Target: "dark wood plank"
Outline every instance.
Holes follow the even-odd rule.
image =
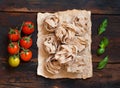
[[[120,37],[119,33],[120,33],[119,27],[120,23],[120,16],[118,15],[92,15],[92,41],[93,39],[92,46],[93,64],[94,64],[93,67],[94,74],[92,78],[85,80],[81,80],[77,79],[75,80],[67,79],[63,79],[53,80],[44,78],[40,76],[40,77],[36,75],[37,65],[37,48],[36,44],[37,36],[37,22],[36,24],[37,13],[27,13],[11,12],[0,12],[0,41],[1,39],[0,44],[0,88],[15,88],[13,87],[22,88],[34,88],[38,87],[43,88],[80,88],[78,87],[87,88],[119,88],[120,86],[120,61],[119,56],[120,58],[120,53],[119,55],[120,49]],[[8,57],[7,49],[6,47],[8,43],[7,34],[9,30],[10,26],[11,28],[15,28],[16,26],[20,27],[20,23],[21,25],[23,21],[28,21],[26,20],[30,20],[34,22],[35,24],[35,31],[32,36],[33,40],[33,45],[30,49],[34,52],[32,60],[28,63],[26,63],[22,62],[18,68],[12,68],[8,65],[7,61]],[[105,54],[99,57],[96,54],[96,50],[98,46],[100,40],[103,36],[107,36],[108,37],[110,41],[110,45],[108,46],[106,51]],[[107,18],[109,23],[107,29],[105,33],[100,37],[97,36],[97,30],[99,26],[99,24],[106,18]],[[97,70],[96,68],[98,63],[105,55],[109,55],[109,64],[107,64],[106,68],[102,70]]]
[[[118,64],[107,64],[106,68],[102,70],[96,70],[97,63],[94,63],[94,74],[92,78],[84,80],[76,79],[75,80],[71,79],[59,79],[55,80],[47,79],[43,77],[39,76],[36,75],[37,63],[38,62],[33,62],[25,63],[21,64],[18,68],[11,68],[6,64],[6,60],[5,62],[0,63],[0,88],[15,88],[13,87],[22,88],[34,88],[38,87],[43,88],[82,88],[80,87],[85,88],[119,88],[120,86],[120,69],[120,65]],[[3,57],[2,59],[4,59]]]
[[[119,60],[120,54],[119,55],[120,49],[120,32],[119,27],[120,23],[119,19],[120,21],[120,16],[114,15],[115,16],[111,15],[92,15],[92,50],[93,60],[94,62],[98,62],[99,60],[100,59],[104,57],[105,55],[109,55],[109,60],[110,58],[109,62],[115,61],[117,64],[117,62],[120,63],[120,58]],[[99,43],[102,38],[102,37],[106,36],[108,38],[110,42],[107,48],[106,47],[106,52],[104,53],[105,54],[99,57],[96,55],[96,51],[98,48]],[[100,36],[97,35],[98,30],[99,26],[101,23],[106,17],[108,20],[108,25],[106,31]]]
[[[0,32],[1,30],[0,35],[0,41],[1,39],[0,44],[0,50],[3,52],[0,52],[0,57],[5,57],[6,59],[8,55],[7,50],[7,46],[9,41],[8,40],[8,35],[7,34],[10,28],[14,28],[19,27],[20,29],[21,24],[22,26],[23,21],[28,21],[28,20],[32,21],[35,25],[35,31],[32,37],[33,39],[33,46],[31,47],[33,52],[36,54],[33,54],[33,58],[36,57],[37,57],[37,47],[36,43],[37,39],[36,41],[37,37],[37,27],[36,23],[37,25],[36,20],[37,18],[35,12],[34,14],[30,14],[29,12],[29,14],[25,14],[24,12],[24,14],[18,13],[4,13],[0,12],[0,17],[1,15],[0,20],[1,18],[0,23]]]
[[[19,12],[46,12],[46,11],[51,12],[63,10],[72,9],[84,9],[91,10],[93,14],[120,14],[120,0],[59,0],[61,1],[57,0],[51,0],[53,1],[49,0],[16,0],[18,1],[14,0],[0,0],[0,11],[4,11]]]
[[[109,62],[117,63],[120,62],[120,58],[119,60],[120,54],[119,55],[120,50],[120,34],[119,36],[120,32],[119,28],[120,22],[120,17],[116,15],[117,16],[109,15],[111,16],[107,15],[92,15],[92,41],[93,39],[92,45],[92,49],[93,61],[96,62],[97,62],[106,55],[109,55],[110,59]],[[0,40],[0,50],[2,50],[1,54],[0,52],[0,57],[7,58],[8,54],[7,52],[8,38],[7,34],[9,30],[10,26],[11,28],[15,28],[16,26],[20,27],[20,23],[21,25],[23,21],[30,20],[34,22],[35,24],[35,32],[34,32],[32,37],[34,41],[33,42],[33,46],[31,47],[31,51],[32,50],[34,54],[33,53],[33,58],[37,58],[37,48],[36,44],[37,36],[37,25],[36,21],[37,17],[36,13],[30,14],[32,13],[6,13],[0,12],[0,20],[1,18],[0,22],[1,26],[0,24],[0,31],[1,29],[0,36],[1,34],[0,38],[1,42]],[[105,36],[109,38],[110,42],[110,43],[106,50],[105,54],[100,57],[99,58],[96,54],[96,51],[98,47],[98,46],[100,39],[104,36]],[[101,37],[97,36],[97,30],[100,24],[105,18],[107,18],[109,23],[106,31]]]

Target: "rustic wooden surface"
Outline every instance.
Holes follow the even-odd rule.
[[[0,0],[0,88],[120,88],[120,0],[59,0],[8,0]],[[91,10],[92,12],[92,41],[93,39],[92,46],[93,66],[94,74],[92,78],[84,80],[80,79],[61,79],[53,80],[42,77],[36,75],[37,63],[37,48],[36,44],[37,36],[37,25],[36,20],[37,16],[37,12],[53,12],[62,10],[66,10],[69,9],[84,9]],[[35,31],[32,36],[33,40],[33,45],[30,49],[34,52],[32,60],[28,63],[26,63],[22,62],[18,68],[12,68],[7,64],[8,54],[6,48],[8,43],[7,34],[9,30],[10,27],[14,29],[17,25],[19,27],[22,22],[28,20],[33,21],[35,24]],[[103,36],[107,36],[109,38],[110,42],[110,43],[106,50],[105,54],[99,57],[96,54],[96,50],[98,46],[100,40]],[[97,30],[99,26],[99,24],[106,18],[107,18],[109,23],[107,29],[107,31],[100,37],[97,36]],[[105,55],[109,55],[109,62],[104,70],[97,70],[96,68],[98,63]]]

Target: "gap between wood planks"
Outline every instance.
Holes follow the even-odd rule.
[[[11,13],[35,13],[42,12],[42,13],[46,12],[50,12],[53,13],[58,11],[56,10],[57,11],[50,10],[52,11],[48,10],[39,10],[41,11],[35,10],[36,11],[30,10],[19,10],[15,9],[17,10],[0,10],[0,12]],[[117,15],[115,16],[120,15],[120,13],[117,13],[113,14],[114,12],[113,13],[111,12],[112,13],[105,11],[107,12],[103,11],[105,12],[98,12],[100,13],[96,12],[92,12],[91,10],[93,16],[94,15]],[[62,11],[66,11],[64,10],[59,10]],[[67,9],[66,8],[66,10],[67,10]],[[72,9],[71,8],[71,10],[72,10]]]

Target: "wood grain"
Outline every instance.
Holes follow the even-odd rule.
[[[120,0],[59,0],[28,0],[0,0],[0,88],[120,88],[120,36],[120,32],[119,28],[120,26]],[[91,10],[92,12],[92,52],[93,66],[93,70],[94,74],[92,78],[84,80],[80,79],[59,79],[55,80],[47,79],[43,77],[39,76],[37,76],[37,64],[38,66],[37,59],[37,47],[36,43],[37,39],[37,21],[36,23],[37,16],[37,12],[53,12],[57,11],[71,9],[75,9],[84,9]],[[8,34],[7,36],[10,27],[13,28],[18,27],[18,29],[21,25],[23,21],[27,21],[28,20],[33,21],[35,25],[35,31],[32,36],[33,40],[33,45],[31,48],[32,52],[34,53],[31,61],[27,63],[23,62],[21,62],[20,66],[16,68],[11,68],[8,64],[8,59],[7,46],[9,41],[8,40]],[[96,51],[98,47],[98,45],[100,41],[103,36],[106,36],[110,41],[110,43],[106,49],[106,52],[102,55],[98,57],[96,54]],[[106,17],[108,20],[108,24],[106,32],[104,33],[100,36],[97,35],[97,31],[100,24]],[[109,55],[109,61],[106,67],[102,70],[98,70],[96,69],[99,61],[107,55]]]
[[[49,0],[18,0],[16,1],[12,0],[14,1],[8,0],[0,0],[0,11],[16,12],[40,12],[38,11],[43,12],[47,12],[45,11],[51,12],[63,10],[72,9],[84,9],[92,11],[93,14],[120,14],[120,0],[59,0],[61,1],[57,0],[51,0],[53,1]]]
[[[97,49],[101,38],[104,36],[108,37],[108,38],[110,41],[110,43],[106,50],[105,55],[109,55],[110,59],[109,62],[112,63],[116,63],[120,62],[120,58],[119,60],[120,54],[119,55],[120,49],[120,40],[119,38],[120,34],[119,36],[120,31],[119,29],[120,21],[119,23],[120,17],[118,16],[111,15],[113,16],[105,15],[92,15],[92,48],[93,62],[99,62],[104,56],[104,55],[100,57],[99,58],[96,54],[96,51]],[[0,50],[2,50],[1,54],[0,52],[0,57],[7,58],[8,54],[7,51],[8,39],[7,33],[8,33],[10,27],[13,28],[19,27],[19,29],[23,21],[31,20],[32,21],[35,23],[35,31],[32,36],[33,40],[34,40],[33,42],[33,46],[31,47],[31,51],[32,50],[34,54],[33,53],[33,58],[37,58],[37,47],[36,43],[37,39],[37,25],[36,21],[37,17],[37,13],[11,13],[5,12],[7,13],[0,12],[0,25],[1,23],[0,28],[1,32],[0,33],[1,37],[0,38],[1,42],[0,40]],[[102,36],[98,36],[97,33],[98,28],[100,24],[106,17],[108,19],[108,23],[109,23],[106,31]]]
[[[118,29],[120,24],[119,19],[120,21],[120,17],[116,15],[92,15],[92,41],[93,39],[92,46],[92,50],[93,60],[94,66],[93,64],[94,71],[94,75],[91,79],[83,80],[76,80],[64,79],[52,80],[37,76],[36,74],[37,64],[37,48],[36,44],[37,36],[37,22],[36,24],[37,13],[18,13],[0,12],[0,32],[1,30],[0,35],[1,35],[0,40],[0,51],[3,51],[1,52],[0,53],[0,80],[0,88],[7,88],[9,85],[9,88],[15,88],[13,87],[22,88],[35,88],[39,86],[41,88],[77,88],[82,86],[82,88],[89,88],[87,87],[94,88],[116,88],[120,86],[119,84],[120,80],[120,58],[119,60],[120,54],[119,56],[120,48],[120,41],[119,36],[120,30]],[[33,45],[31,48],[31,49],[33,52],[34,53],[31,62],[27,63],[22,62],[18,68],[10,68],[7,62],[8,55],[6,47],[8,44],[7,34],[9,30],[10,26],[11,28],[15,28],[16,26],[20,27],[20,23],[21,25],[23,21],[28,21],[26,20],[30,20],[34,22],[35,24],[35,31],[32,36],[33,40]],[[110,40],[110,44],[107,49],[105,53],[105,55],[99,57],[96,54],[96,50],[98,47],[99,42],[100,40],[103,36],[107,36]],[[97,30],[99,26],[99,24],[106,18],[107,18],[109,23],[107,30],[101,37],[97,36]],[[101,71],[96,69],[98,62],[106,55],[109,55],[109,63],[105,69],[101,70]]]
[[[34,88],[38,87],[43,88],[82,88],[100,88],[118,88],[120,85],[119,86],[120,78],[120,74],[117,73],[120,73],[120,65],[118,64],[108,64],[106,68],[100,71],[101,70],[96,70],[97,63],[94,63],[94,76],[91,78],[86,80],[74,79],[61,79],[53,80],[44,78],[36,75],[37,63],[35,62],[31,62],[29,63],[23,63],[17,68],[11,68],[5,63],[0,63],[0,67],[1,67],[0,71],[1,71],[0,75],[0,79],[3,79],[1,80],[0,81],[0,88],[7,88],[9,85],[9,88],[15,88],[13,87],[24,88]],[[106,86],[108,87],[103,87]],[[112,73],[113,72],[115,73]]]

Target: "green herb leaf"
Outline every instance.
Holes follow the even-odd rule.
[[[99,55],[103,54],[105,52],[105,48],[98,48],[97,53]]]
[[[103,69],[106,65],[108,62],[108,57],[107,55],[104,59],[99,62],[97,69]]]
[[[99,46],[101,48],[106,48],[108,46],[109,42],[108,38],[104,37],[103,38],[100,43]]]
[[[101,24],[98,30],[98,35],[101,35],[106,29],[108,22],[106,18]]]

